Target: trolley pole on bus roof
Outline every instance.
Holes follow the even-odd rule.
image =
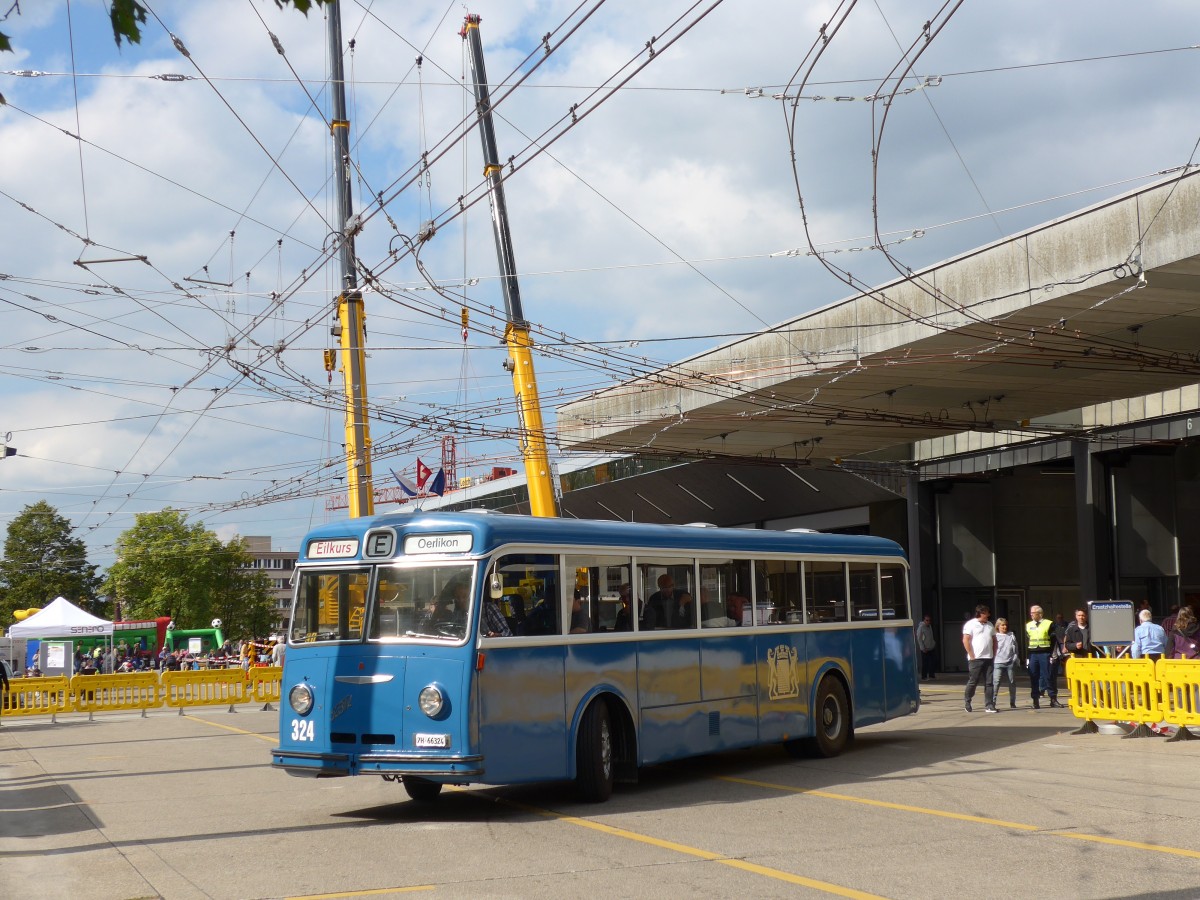
[[[511,372],[517,405],[523,456],[532,516],[557,517],[557,501],[552,471],[549,464],[544,427],[534,370],[528,322],[523,315],[498,153],[479,27],[479,15],[467,15],[461,34],[469,46],[484,160],[484,174],[489,184],[488,190],[507,317],[505,340],[510,354],[503,366]]]
[[[327,7],[333,106],[331,131],[334,142],[334,185],[337,219],[335,232],[340,240],[339,252],[341,291],[337,299],[337,323],[332,332],[339,336],[346,398],[345,449],[347,468],[347,497],[350,517],[373,515],[373,489],[369,427],[367,419],[365,356],[365,317],[362,294],[358,289],[355,268],[354,236],[360,226],[353,218],[348,132],[349,126],[346,110],[340,7],[338,0],[330,0]]]

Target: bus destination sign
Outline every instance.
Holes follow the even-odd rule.
[[[408,555],[423,554],[462,553],[469,552],[473,545],[473,536],[468,533],[455,533],[451,534],[420,534],[406,536],[404,543],[404,553]]]
[[[359,543],[357,539],[342,539],[338,540],[314,540],[309,543],[307,555],[309,559],[334,559],[355,557],[358,553]]]

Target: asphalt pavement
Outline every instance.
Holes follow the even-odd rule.
[[[794,760],[775,746],[715,755],[644,769],[637,784],[619,786],[608,804],[578,804],[569,784],[451,789],[432,805],[410,801],[400,786],[371,777],[319,780],[293,778],[268,766],[278,713],[254,709],[128,714],[4,720],[0,728],[0,897],[78,900],[371,897],[427,893],[445,897],[895,897],[1190,898],[1200,896],[1200,742],[1123,739],[1115,734],[1071,735],[1078,723],[1068,710],[1030,708],[1027,687],[1020,692],[1020,708],[992,715],[962,710],[962,675],[923,683],[920,714],[860,731],[849,752],[833,760]]]

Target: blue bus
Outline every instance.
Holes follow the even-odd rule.
[[[607,800],[615,781],[634,781],[640,767],[717,751],[779,742],[792,754],[834,756],[843,750],[856,728],[917,712],[919,699],[905,557],[894,541],[863,536],[538,518],[500,514],[419,512],[363,518],[323,526],[306,536],[300,552],[284,670],[279,738],[271,763],[293,775],[315,777],[375,774],[403,784],[410,798],[433,801],[445,784],[504,784],[573,779],[583,800]]]

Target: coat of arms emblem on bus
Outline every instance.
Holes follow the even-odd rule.
[[[798,656],[796,648],[782,644],[775,648],[767,651],[769,674],[769,696],[771,700],[799,697],[799,684],[797,660]]]

